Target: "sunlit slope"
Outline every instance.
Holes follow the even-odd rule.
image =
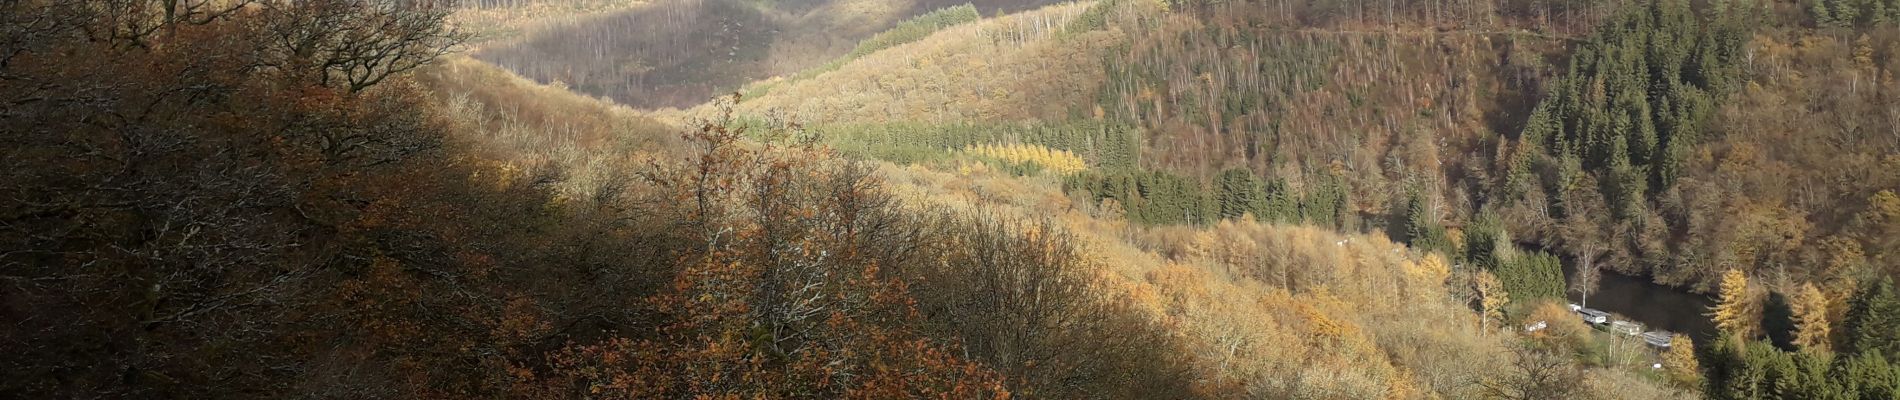
[[[595,14],[614,12],[654,4],[649,0],[477,0],[459,2],[451,21],[465,31],[473,34],[477,47],[500,43],[505,45],[508,41],[550,26],[582,19]]]
[[[475,57],[497,64],[540,82],[562,81],[582,93],[610,98],[637,108],[682,107],[700,103],[754,80],[796,72],[825,62],[850,51],[862,40],[912,17],[945,8],[963,6],[988,14],[1046,5],[1053,0],[905,0],[833,0],[760,2],[737,0],[660,0],[606,12],[562,18],[520,29],[513,39],[485,46]]]
[[[603,99],[577,94],[563,87],[539,84],[493,65],[465,57],[452,57],[422,73],[421,77],[463,137],[490,151],[491,158],[507,163],[512,171],[561,175],[561,191],[570,196],[591,196],[602,187],[623,185],[624,174],[641,164],[640,157],[677,146],[678,132],[673,126],[648,117],[639,111]]]
[[[919,41],[879,51],[850,62],[834,70],[803,79],[792,75],[753,84],[770,88],[740,104],[739,112],[752,114],[775,110],[809,123],[838,123],[901,120],[929,122],[1016,120],[1034,118],[1054,119],[1066,116],[1073,105],[1087,103],[1089,88],[1102,77],[1097,56],[1116,42],[1119,33],[1104,30],[1063,36],[1065,25],[1089,8],[1089,3],[1072,3],[989,19],[946,29]]]
[[[1322,228],[1230,221],[1207,227],[1142,228],[1070,199],[1049,178],[1019,177],[977,166],[950,173],[919,166],[886,166],[882,175],[913,204],[945,206],[958,210],[1051,219],[1079,236],[1081,245],[1118,293],[1168,326],[1188,343],[1210,388],[1264,398],[1474,398],[1486,396],[1482,382],[1510,382],[1517,354],[1511,350],[1520,336],[1499,328],[1503,321],[1489,320],[1491,333],[1485,333],[1478,315],[1464,305],[1469,277],[1456,272],[1441,256],[1421,254],[1378,235],[1341,234]],[[1579,382],[1606,398],[1680,398],[1685,395],[1617,370],[1587,369]]]

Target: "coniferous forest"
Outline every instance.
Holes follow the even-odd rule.
[[[0,379],[0,398],[1067,399],[1900,399],[1900,33],[1900,2],[1885,0],[428,0],[0,0]]]

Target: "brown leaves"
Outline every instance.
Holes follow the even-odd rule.
[[[882,217],[889,205],[873,181],[853,166],[799,144],[743,142],[752,127],[735,125],[729,117],[706,122],[684,136],[691,153],[678,162],[658,164],[644,174],[660,198],[684,200],[660,207],[684,210],[692,250],[682,253],[670,287],[644,302],[666,318],[644,339],[617,337],[590,344],[572,344],[549,355],[554,372],[528,381],[554,388],[545,394],[575,393],[612,398],[798,398],[974,398],[1000,392],[1001,380],[986,368],[956,357],[916,330],[919,316],[905,284],[884,272],[880,259],[894,243],[865,240],[894,227],[866,224]]]

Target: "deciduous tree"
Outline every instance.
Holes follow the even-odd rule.
[[[1686,335],[1678,334],[1671,338],[1669,349],[1663,353],[1663,364],[1668,374],[1669,379],[1679,385],[1692,388],[1699,387],[1701,376],[1700,366],[1696,358],[1694,341]]]
[[[1711,317],[1723,332],[1744,337],[1752,337],[1756,332],[1759,320],[1755,296],[1751,291],[1747,275],[1740,270],[1731,268],[1724,273],[1718,294],[1718,302],[1711,310]]]
[[[1501,376],[1481,382],[1485,393],[1494,398],[1521,400],[1562,399],[1574,398],[1579,395],[1580,387],[1577,383],[1583,379],[1582,372],[1573,365],[1566,355],[1543,349],[1520,345],[1513,352],[1512,370],[1502,371]]]
[[[1804,283],[1792,297],[1792,305],[1797,331],[1793,342],[1804,350],[1822,352],[1830,351],[1831,324],[1828,318],[1828,301],[1824,294],[1812,283]]]
[[[1503,285],[1492,273],[1486,270],[1478,270],[1473,279],[1473,284],[1479,299],[1479,310],[1481,314],[1481,334],[1488,334],[1491,329],[1491,321],[1502,321],[1504,307],[1509,304],[1510,298]]]

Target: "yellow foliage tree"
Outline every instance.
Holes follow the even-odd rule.
[[[1481,335],[1487,334],[1490,329],[1489,322],[1494,319],[1503,319],[1503,309],[1510,301],[1508,295],[1498,278],[1487,270],[1479,270],[1474,280],[1475,286],[1479,296],[1481,309]]]
[[[1306,323],[1315,340],[1321,342],[1331,342],[1340,340],[1346,334],[1346,328],[1338,321],[1328,316],[1319,310],[1306,303],[1297,303],[1295,309]]]
[[[1797,327],[1796,336],[1794,343],[1805,350],[1820,351],[1828,350],[1828,341],[1830,329],[1828,314],[1828,299],[1817,286],[1811,283],[1807,283],[1802,285],[1794,296],[1792,305]]]
[[[1450,273],[1448,262],[1439,253],[1430,253],[1416,262],[1404,262],[1401,266],[1408,277],[1415,286],[1407,287],[1430,288],[1440,288]],[[1425,290],[1418,290],[1411,293],[1413,298],[1421,298],[1432,294]]]
[[[1044,169],[1062,174],[1079,172],[1087,169],[1086,162],[1080,157],[1071,152],[1064,150],[1053,150],[1043,146],[1026,144],[981,144],[965,149],[970,153],[978,156],[992,158],[1014,164],[1032,164]]]
[[[1759,319],[1754,316],[1756,311],[1750,290],[1747,276],[1738,269],[1730,268],[1724,274],[1720,283],[1719,302],[1712,309],[1711,317],[1721,331],[1746,337],[1752,337]]]
[[[1669,378],[1673,381],[1685,387],[1698,387],[1700,377],[1699,364],[1695,356],[1694,342],[1685,335],[1676,335],[1671,339],[1669,350],[1663,354],[1663,364]]]

